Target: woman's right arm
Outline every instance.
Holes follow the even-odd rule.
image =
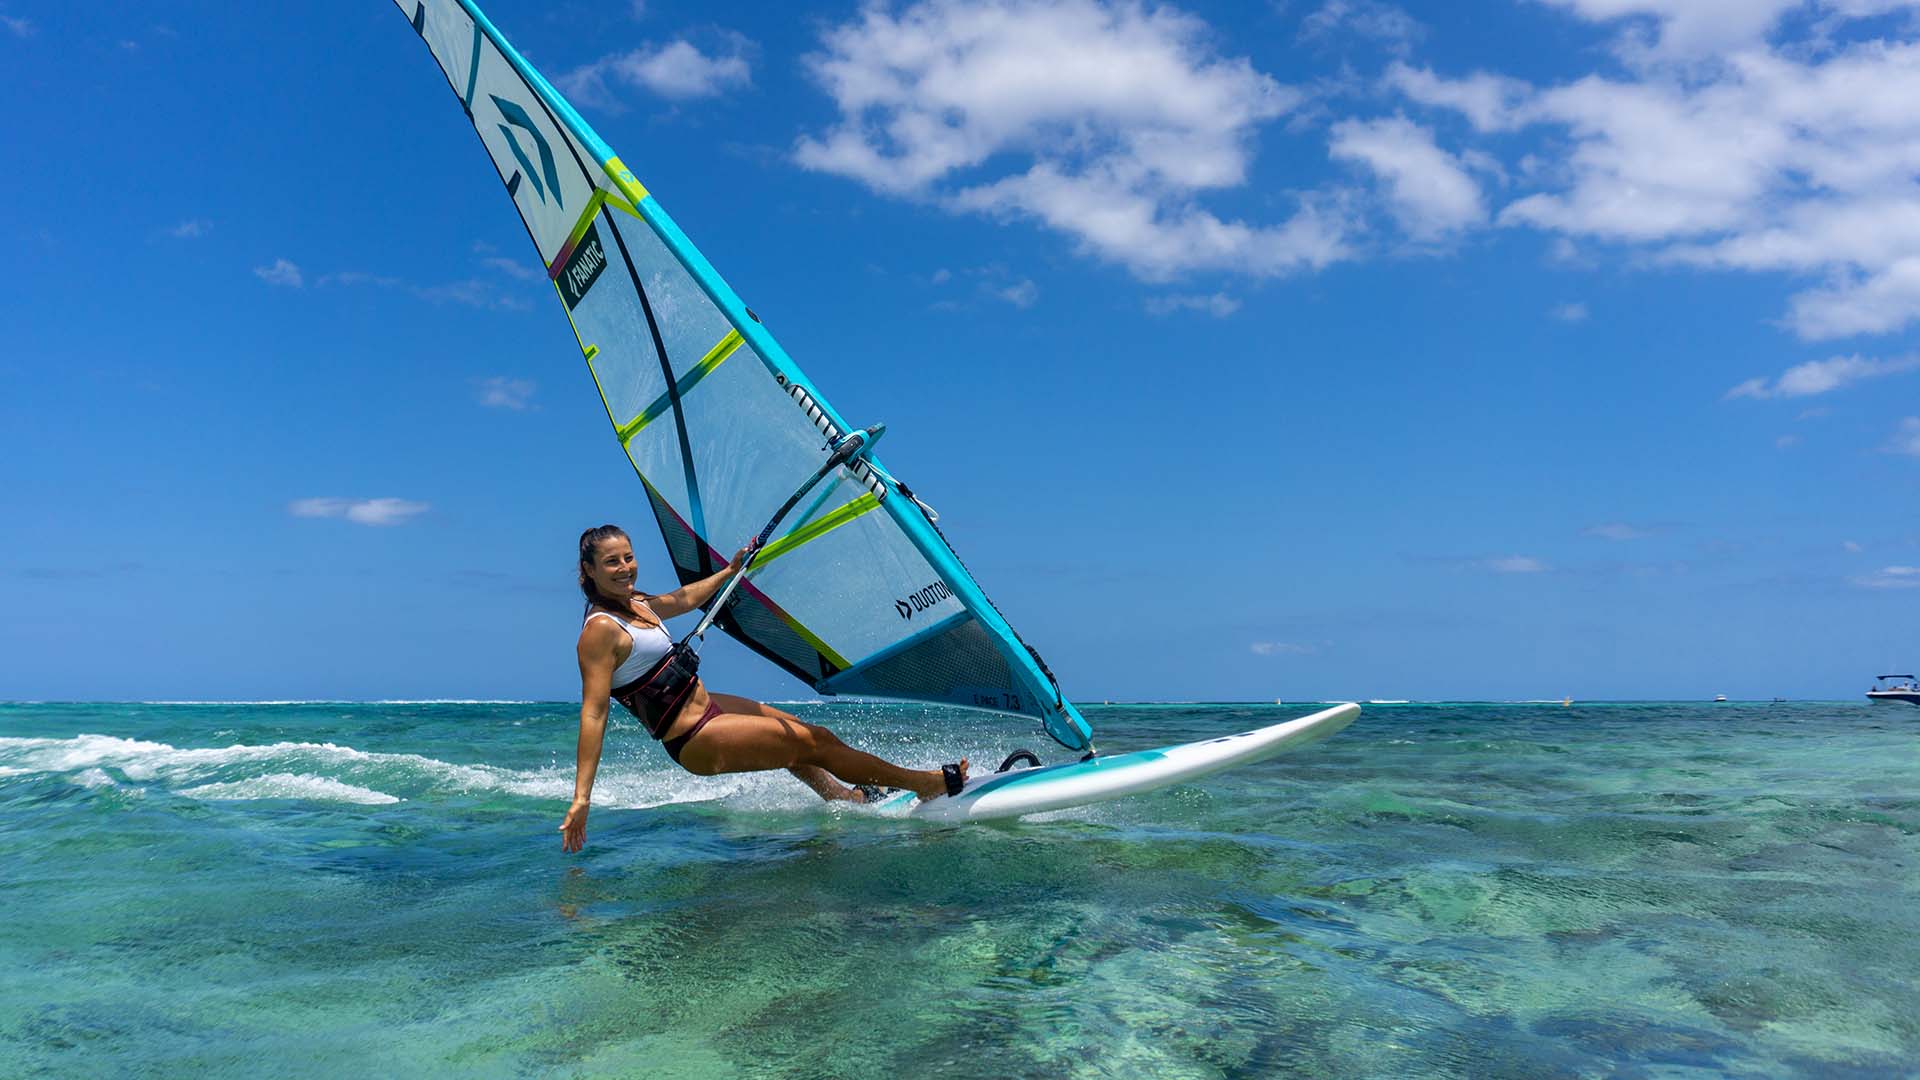
[[[582,698],[578,739],[576,781],[573,801],[560,829],[563,834],[563,850],[574,853],[583,847],[591,793],[601,755],[607,718],[612,673],[617,666],[615,644],[618,639],[613,628],[602,623],[589,622],[582,630],[577,649],[582,682]]]

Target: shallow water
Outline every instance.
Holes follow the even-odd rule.
[[[1920,1056],[1920,708],[1845,703],[1375,706],[1341,736],[1295,755],[1127,800],[1002,825],[930,826],[826,807],[784,774],[702,779],[680,773],[630,724],[612,734],[583,855],[563,856],[556,831],[572,782],[573,706],[549,704],[0,705],[0,1075],[536,1075],[1076,1077],[1457,1076],[1912,1076]],[[966,752],[988,766],[1023,740],[1017,724],[900,705],[794,706],[857,745],[925,766]],[[1195,705],[1089,708],[1106,753],[1228,733],[1310,712],[1312,707]]]

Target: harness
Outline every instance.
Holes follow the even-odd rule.
[[[612,689],[609,695],[640,720],[654,740],[661,740],[678,710],[689,695],[697,678],[699,659],[697,651],[684,640],[673,644],[660,660],[635,680]]]

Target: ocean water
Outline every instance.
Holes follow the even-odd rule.
[[[584,854],[564,856],[556,831],[571,789],[575,707],[565,704],[320,704],[0,705],[0,1076],[329,1076],[348,1075],[771,1077],[1887,1077],[1920,1075],[1920,708],[1844,703],[1377,706],[1335,739],[1290,756],[1123,801],[999,825],[930,826],[822,804],[784,773],[705,779],[679,773],[630,721],[611,733]],[[794,710],[877,752],[927,766],[969,751],[986,768],[1023,741],[1060,760],[1008,722],[906,706],[799,705]],[[1195,705],[1088,708],[1107,753],[1218,735],[1305,714],[1312,706]]]

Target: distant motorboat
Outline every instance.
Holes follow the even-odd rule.
[[[1726,694],[1716,694],[1713,700],[1717,703],[1723,703],[1728,701]]]
[[[1881,702],[1904,702],[1920,706],[1920,685],[1913,674],[1884,674],[1877,677],[1875,686],[1868,691],[1866,696],[1872,701]]]

